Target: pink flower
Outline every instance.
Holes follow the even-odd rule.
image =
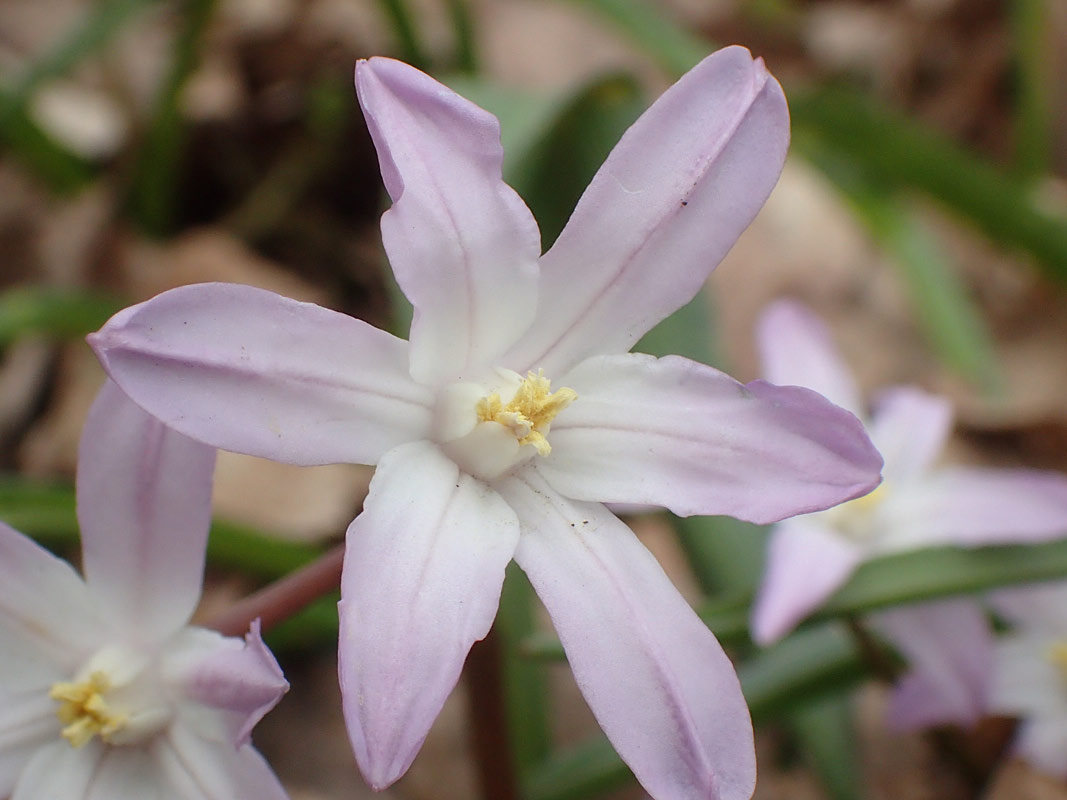
[[[860,563],[887,553],[942,544],[972,546],[1043,541],[1067,536],[1067,476],[1038,470],[934,466],[951,430],[952,411],[947,400],[908,386],[885,390],[868,419],[853,379],[832,345],[827,330],[811,312],[796,303],[781,301],[766,309],[758,330],[766,377],[777,383],[806,385],[865,420],[871,437],[885,458],[884,481],[873,493],[830,510],[801,516],[778,524],[772,532],[765,571],[752,616],[753,639],[764,644],[780,638],[842,585]],[[950,601],[897,609],[875,617],[875,626],[907,656],[914,670],[897,686],[890,717],[898,727],[916,727],[942,722],[973,723],[985,711],[993,640],[981,608],[971,601]]]
[[[0,796],[20,800],[115,800],[157,797],[250,800],[286,800],[285,792],[262,757],[249,744],[250,730],[289,688],[255,625],[244,641],[186,625],[200,596],[209,521],[214,450],[169,430],[131,403],[113,383],[106,384],[90,413],[80,445],[78,472],[78,514],[81,528],[84,580],[66,563],[0,522]]]
[[[1011,632],[999,638],[996,648],[989,706],[992,712],[1021,718],[1013,749],[1040,771],[1061,779],[1067,778],[1067,583],[1059,582],[1030,587],[1003,590],[990,596],[990,604],[1001,618],[1013,625]]]
[[[405,773],[459,674],[468,650],[493,623],[506,564],[515,557],[550,612],[582,691],[610,739],[650,793],[659,798],[748,798],[755,778],[751,725],[731,663],[643,546],[603,502],[663,505],[680,514],[729,514],[764,523],[864,494],[878,481],[879,460],[855,419],[808,390],[755,383],[744,386],[714,369],[680,358],[626,353],[643,333],[690,299],[764,202],[780,172],[788,140],[788,114],[779,85],[745,49],[729,48],[712,55],[678,82],[628,131],[591,183],[558,241],[542,257],[535,219],[502,178],[498,123],[492,116],[410,66],[384,58],[359,63],[355,81],[393,206],[382,218],[383,240],[398,282],[416,309],[409,343],[332,311],[238,285],[182,287],[119,314],[91,339],[110,374],[145,408],[189,435],[224,448],[300,464],[351,462],[379,465],[362,513],[349,528],[341,601],[340,673],[348,731],[363,774],[378,789]]]

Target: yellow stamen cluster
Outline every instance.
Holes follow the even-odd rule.
[[[1051,645],[1047,652],[1047,658],[1059,671],[1064,678],[1067,679],[1067,640],[1061,640]]]
[[[63,726],[62,735],[74,748],[80,748],[89,742],[95,734],[105,740],[124,726],[126,721],[125,715],[117,714],[110,709],[102,696],[112,687],[106,673],[95,671],[84,681],[76,683],[60,682],[53,685],[49,697],[62,703],[56,713]]]
[[[578,397],[572,389],[565,387],[551,393],[551,381],[543,375],[543,370],[536,373],[529,372],[510,401],[505,405],[498,394],[494,393],[478,401],[476,409],[479,421],[497,422],[510,430],[518,440],[520,445],[532,445],[540,456],[546,455],[552,450],[545,436],[554,417]]]

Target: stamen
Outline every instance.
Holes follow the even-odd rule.
[[[1046,655],[1048,659],[1058,670],[1063,678],[1067,681],[1067,640],[1061,640],[1052,644],[1048,649]]]
[[[112,711],[102,696],[111,689],[111,682],[103,671],[93,671],[87,680],[80,682],[57,682],[51,688],[49,697],[62,703],[56,713],[58,718],[65,726],[60,734],[75,748],[80,748],[89,742],[95,734],[106,741],[110,735],[122,729],[126,722],[126,716]]]
[[[497,392],[478,400],[476,408],[479,421],[497,422],[510,430],[521,445],[531,444],[540,456],[548,455],[552,450],[545,435],[554,417],[577,398],[576,392],[566,387],[550,392],[551,382],[540,369],[537,373],[529,372],[518,388],[511,400],[505,405]]]

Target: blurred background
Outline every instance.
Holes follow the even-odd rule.
[[[0,518],[73,557],[77,550],[71,484],[81,423],[103,375],[81,338],[120,308],[182,283],[222,280],[252,284],[338,309],[405,336],[408,310],[392,283],[376,226],[386,200],[350,79],[356,58],[390,54],[425,69],[502,118],[506,177],[534,209],[548,248],[595,169],[625,128],[676,77],[717,46],[739,43],[761,56],[786,89],[794,124],[790,161],[768,204],[695,301],[651,334],[636,350],[685,353],[748,380],[758,377],[752,326],[762,306],[783,294],[802,299],[826,319],[866,390],[907,382],[952,396],[960,415],[950,453],[956,462],[1067,470],[1067,3],[1046,0],[0,0]],[[989,719],[972,730],[892,735],[883,722],[885,690],[838,621],[823,619],[765,652],[748,642],[744,616],[760,571],[764,532],[725,519],[632,519],[634,527],[735,655],[757,723],[761,800],[888,798],[1067,798],[1067,789],[1005,755],[1012,723]],[[507,583],[502,614],[406,778],[380,796],[389,800],[578,800],[643,796],[595,728],[521,574]],[[360,506],[371,471],[353,465],[300,469],[224,454],[215,480],[217,512],[202,619],[336,542]],[[334,678],[335,613],[329,597],[271,635],[294,690],[257,730],[257,740],[296,800],[370,797],[348,751]],[[1014,573],[947,571],[938,585],[899,596],[864,594],[863,581],[903,574],[920,562],[897,557],[857,575],[837,616],[1018,581],[1067,577],[1067,550],[1059,544],[1035,550]]]

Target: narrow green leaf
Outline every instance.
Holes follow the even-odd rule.
[[[15,110],[9,114],[0,128],[0,142],[18,161],[46,184],[51,191],[61,194],[72,194],[92,181],[96,173],[94,167],[88,161],[64,148],[44,132],[30,119],[25,110]]]
[[[602,736],[597,735],[575,746],[554,754],[531,772],[523,783],[523,800],[592,800],[634,782],[633,774],[616,753],[608,740]]]
[[[55,339],[81,337],[97,329],[113,314],[119,310],[122,304],[114,298],[94,292],[43,287],[22,287],[0,292],[0,348],[25,335],[44,335]]]
[[[1054,75],[1052,66],[1053,40],[1050,31],[1049,11],[1046,0],[1013,0],[1011,18],[1014,42],[1016,105],[1015,112],[1015,151],[1014,166],[1016,174],[1024,179],[1042,176],[1048,169],[1052,140],[1053,106],[1052,91]]]
[[[666,70],[679,75],[688,70],[715,48],[710,42],[692,33],[671,19],[658,3],[648,0],[570,0],[573,4],[590,9],[613,23],[625,34],[651,54]]]
[[[680,542],[694,572],[705,593],[731,596],[752,595],[762,574],[768,529],[725,516],[676,518],[673,521]]]
[[[468,0],[447,0],[449,12],[455,39],[455,66],[460,72],[473,75],[478,72],[479,64],[473,17]]]
[[[65,546],[77,544],[78,526],[75,510],[74,487],[28,481],[14,476],[0,476],[0,520],[49,546]],[[222,568],[238,570],[263,580],[275,580],[313,560],[322,552],[319,547],[269,536],[243,525],[219,520],[214,520],[208,546],[208,562]]]
[[[181,4],[183,13],[181,27],[175,41],[171,65],[156,98],[151,122],[139,152],[132,177],[128,202],[132,216],[148,233],[159,237],[169,233],[175,221],[178,187],[187,137],[187,127],[181,111],[181,94],[198,65],[205,32],[217,0],[185,0]]]
[[[525,575],[513,561],[508,568],[494,630],[500,636],[506,712],[515,768],[520,775],[545,759],[551,750],[550,723],[546,701],[547,687],[543,665],[522,656],[519,644],[535,631],[534,592]]]
[[[853,165],[840,161],[834,154],[809,151],[809,155],[837,187],[870,234],[892,258],[891,263],[898,269],[920,324],[930,344],[947,366],[986,390],[993,391],[1000,386],[1000,376],[994,355],[993,340],[979,311],[971,301],[965,288],[956,276],[936,240],[916,213],[906,208],[895,192],[877,180],[871,180]]]
[[[846,691],[826,695],[800,705],[789,713],[789,725],[805,758],[812,766],[832,800],[860,800],[863,796],[856,735],[853,721],[851,697]]]
[[[858,93],[842,89],[815,89],[789,94],[795,147],[803,153],[814,146],[818,152],[833,152],[858,164],[865,172],[889,187],[910,187],[924,191],[961,216],[969,220],[994,241],[1028,251],[1040,261],[1049,277],[1067,281],[1067,215],[1054,213],[1039,205],[1027,186],[920,123],[888,111]]]
[[[427,70],[430,66],[430,62],[422,43],[418,27],[407,0],[379,0],[379,5],[390,24],[398,45],[400,58],[409,64],[423,70]]]
[[[336,646],[338,634],[338,609],[339,593],[335,593],[315,601],[293,616],[277,625],[264,634],[265,641],[274,653],[293,650],[308,650],[332,644]]]
[[[706,291],[701,291],[691,301],[662,321],[640,339],[633,347],[634,352],[645,353],[659,357],[675,354],[706,364],[721,364],[715,334],[715,326],[712,316],[711,301]]]

